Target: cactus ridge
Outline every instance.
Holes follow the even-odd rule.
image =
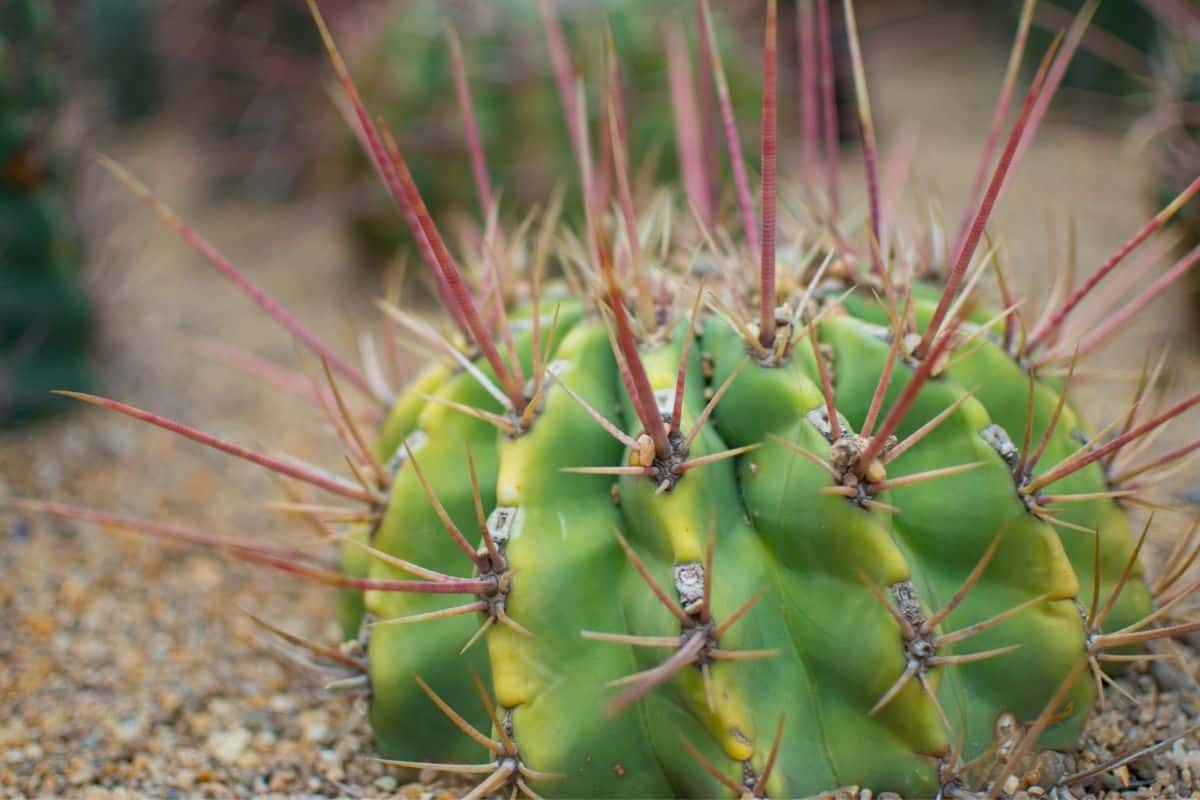
[[[1171,611],[1198,586],[1179,583],[1196,552],[1196,526],[1180,538],[1164,573],[1148,584],[1139,557],[1155,515],[1132,537],[1131,515],[1150,476],[1175,467],[1195,444],[1147,459],[1142,450],[1167,423],[1200,403],[1197,393],[1155,414],[1144,407],[1159,370],[1144,370],[1130,409],[1097,432],[1083,422],[1070,401],[1078,357],[1095,341],[1067,325],[1081,295],[1062,274],[1037,320],[1014,299],[996,248],[983,236],[989,216],[1077,45],[1081,19],[1045,55],[996,158],[1005,113],[998,113],[984,165],[951,248],[932,230],[921,247],[897,256],[889,200],[875,177],[874,135],[851,2],[845,2],[868,176],[868,213],[861,230],[840,220],[833,184],[813,204],[827,219],[817,231],[802,225],[775,250],[775,1],[766,4],[760,249],[747,249],[693,204],[691,226],[674,221],[674,200],[629,192],[615,53],[610,52],[604,95],[610,123],[600,134],[617,197],[600,190],[566,50],[555,50],[573,146],[579,154],[587,226],[581,236],[558,224],[559,200],[514,235],[489,234],[480,253],[450,254],[393,137],[373,122],[314,6],[313,10],[367,150],[409,227],[449,318],[441,328],[384,302],[384,317],[433,358],[397,395],[380,363],[361,370],[339,359],[130,175],[115,171],[201,254],[322,359],[326,375],[308,386],[344,442],[352,480],[288,458],[268,457],[115,400],[78,396],[254,462],[355,504],[317,507],[294,487],[283,509],[303,512],[342,552],[336,569],[309,554],[51,503],[18,500],[14,505],[205,546],[341,589],[344,644],[329,648],[261,624],[339,675],[330,690],[368,697],[378,747],[391,765],[469,776],[475,783],[464,797],[797,797],[852,784],[923,797],[977,790],[998,797],[1031,750],[1072,748],[1112,672],[1150,656],[1149,644],[1200,628]],[[1200,177],[1101,268],[1110,273],[1200,190]],[[806,20],[812,36],[828,37],[828,2]],[[979,298],[984,275],[999,285],[1000,310]],[[541,3],[551,42],[563,47],[550,0]],[[818,108],[818,75],[808,75],[805,107]],[[998,111],[1007,112],[1016,70],[1010,70]],[[1187,256],[1164,274],[1168,282],[1192,265]],[[374,438],[360,431],[360,417],[378,420]],[[741,267],[757,259],[758,281]]]

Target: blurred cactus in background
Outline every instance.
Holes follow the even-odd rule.
[[[546,197],[557,183],[565,182],[577,191],[577,171],[566,136],[536,0],[500,0],[485,4],[453,0],[407,0],[390,4],[390,17],[371,42],[363,42],[355,70],[362,78],[364,96],[414,154],[413,173],[435,213],[475,207],[469,156],[456,95],[454,55],[446,25],[450,23],[466,51],[462,66],[470,79],[480,135],[490,164],[509,179],[497,194],[505,208],[527,208]],[[669,62],[675,54],[680,69],[699,71],[694,30],[683,30],[679,21],[692,19],[692,0],[678,0],[648,5],[637,0],[598,0],[587,3],[560,3],[557,7],[576,67],[585,74],[602,74],[606,24],[626,65],[628,102],[642,111],[629,121],[629,138],[635,153],[650,155],[633,166],[649,184],[677,178],[679,151],[674,132],[675,103],[696,106],[716,124],[714,100],[707,92],[673,97]],[[393,209],[355,140],[347,137],[339,182],[361,184],[349,224],[356,246],[375,263],[391,255],[403,238]],[[760,101],[759,57],[741,41],[742,32],[718,19],[719,44],[738,120],[756,118]],[[606,109],[595,92],[585,103],[590,124],[599,124]],[[698,146],[713,161],[720,142],[714,127]],[[741,3],[719,6],[732,21]]]
[[[166,95],[184,101],[176,108],[189,116],[185,124],[199,135],[216,195],[282,202],[316,188],[343,188],[351,235],[362,253],[374,264],[392,256],[401,239],[389,203],[329,99],[320,49],[302,0],[202,0],[181,5],[155,18],[152,0],[88,0],[80,7],[90,64],[104,81],[117,118],[132,119]],[[420,155],[416,176],[429,190],[430,209],[443,212],[475,206],[470,164],[456,96],[455,68],[445,23],[454,27],[467,54],[461,65],[473,83],[480,133],[489,157],[508,179],[496,189],[504,210],[529,207],[561,181],[577,193],[578,178],[558,110],[558,88],[541,33],[538,0],[339,0],[326,3],[331,26],[351,47],[366,96],[396,131],[403,145]],[[675,115],[695,108],[710,124],[690,146],[713,162],[721,142],[718,102],[711,80],[680,96],[672,91],[671,64],[696,76],[708,70],[697,49],[693,0],[665,0],[648,5],[633,0],[562,3],[558,10],[578,69],[593,73],[602,70],[607,29],[629,62],[628,100],[646,111],[631,121],[630,139],[639,154],[638,170],[645,185],[678,178],[679,143],[674,134]],[[759,59],[747,45],[757,38],[758,3],[747,0],[731,0],[718,6],[713,35],[719,42],[735,118],[741,126],[757,118]],[[855,124],[848,98],[845,37],[836,8],[832,15],[839,133],[853,137]],[[797,36],[797,4],[783,3],[780,29],[784,40]],[[594,87],[585,105],[590,123],[598,124],[605,110]],[[781,64],[785,81],[794,83],[797,60]]]
[[[164,91],[160,56],[155,36],[155,8],[151,0],[84,0],[80,8],[80,25],[87,51],[87,64],[95,77],[102,82],[109,112],[119,122],[130,122],[142,119],[156,110],[162,103]]]
[[[1200,5],[1165,5],[1157,11],[1162,15],[1162,35],[1159,49],[1154,60],[1155,76],[1153,90],[1154,108],[1144,121],[1150,141],[1149,162],[1153,171],[1153,201],[1158,202],[1186,184],[1186,175],[1200,172]],[[1181,234],[1180,248],[1190,248],[1200,244],[1200,209],[1193,206],[1184,209],[1174,221]],[[1200,282],[1193,280],[1193,296],[1200,307]]]
[[[51,133],[65,91],[56,49],[56,22],[48,0],[7,0],[0,5],[0,426],[15,424],[56,409],[63,402],[49,391],[61,388],[84,388],[88,383],[86,357],[91,315],[88,300],[80,282],[80,251],[69,201],[68,165],[54,151]]]
[[[1138,0],[1110,0],[1097,5],[1082,48],[1066,72],[1063,81],[1065,87],[1113,96],[1125,96],[1142,91],[1146,88],[1138,76],[1144,74],[1147,60],[1154,51],[1158,40],[1158,25],[1149,5]],[[1038,22],[1030,33],[1031,46],[1042,48],[1050,44],[1054,31],[1093,0],[1052,0],[1039,5]],[[1014,24],[1022,4],[1017,0],[1007,2]]]
[[[1178,90],[1173,102],[1166,104],[1178,113],[1175,124],[1163,133],[1159,139],[1154,161],[1159,179],[1158,197],[1170,197],[1173,187],[1185,186],[1183,175],[1196,172],[1200,167],[1200,51],[1193,49],[1186,51],[1179,49],[1175,54],[1183,57],[1174,64],[1174,73],[1163,88]],[[1200,209],[1192,208],[1179,216],[1178,223],[1186,231],[1186,245],[1200,244]]]
[[[1156,209],[1182,192],[1200,168],[1200,5],[1192,0],[1123,0],[1100,3],[1090,0],[1062,0],[1041,4],[1039,18],[1044,27],[1031,30],[1031,41],[1043,40],[1042,45],[1050,43],[1050,31],[1069,18],[1068,9],[1090,16],[1091,28],[1083,35],[1079,54],[1064,75],[1063,84],[1100,97],[1099,108],[1106,118],[1120,118],[1121,108],[1114,109],[1111,102],[1118,98],[1141,115],[1133,127],[1133,142],[1144,154],[1150,188],[1147,198]],[[1177,230],[1178,248],[1183,252],[1200,244],[1200,208],[1186,207],[1172,219],[1171,226]],[[1200,284],[1193,279],[1193,296],[1200,307]],[[1007,2],[1006,7],[1015,15],[1021,3]]]

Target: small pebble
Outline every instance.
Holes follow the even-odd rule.
[[[312,742],[321,742],[329,735],[329,726],[323,721],[314,721],[307,724],[304,728],[303,733],[305,740]]]
[[[251,740],[251,733],[242,727],[229,731],[215,732],[209,736],[207,744],[210,752],[222,763],[231,764],[238,760]]]

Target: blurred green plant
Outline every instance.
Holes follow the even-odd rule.
[[[84,0],[81,6],[79,23],[87,53],[88,66],[103,85],[110,113],[119,122],[132,122],[143,118],[160,108],[164,95],[162,66],[155,35],[154,6],[147,0]]]
[[[0,426],[17,424],[60,408],[65,401],[49,393],[51,389],[80,388],[88,386],[87,348],[91,319],[90,304],[79,280],[81,252],[70,207],[68,165],[53,149],[51,132],[64,92],[61,68],[55,47],[57,26],[48,0],[7,0],[0,4]]]
[[[1144,91],[1145,85],[1141,78],[1147,60],[1156,49],[1158,41],[1158,25],[1154,14],[1139,0],[1109,0],[1098,4],[1083,46],[1065,72],[1063,86],[1114,96],[1125,96]],[[1039,6],[1039,23],[1030,31],[1030,44],[1038,51],[1049,46],[1056,30],[1084,7],[1090,0],[1048,0]],[[1008,0],[1007,6],[1015,23],[1022,4],[1020,0]]]

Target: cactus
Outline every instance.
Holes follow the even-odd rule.
[[[88,299],[79,284],[79,249],[69,204],[67,165],[53,152],[52,135],[55,114],[62,97],[62,78],[57,55],[54,18],[50,4],[41,0],[15,0],[0,7],[0,426],[13,425],[64,406],[62,399],[48,394],[53,388],[87,388],[86,354],[90,315]]]
[[[1200,191],[1199,176],[1077,288],[1064,274],[1036,317],[1012,298],[1013,279],[981,245],[992,208],[1073,54],[1075,36],[1045,54],[1008,135],[1002,136],[1024,52],[1019,36],[987,149],[949,249],[933,231],[896,259],[893,201],[877,190],[875,136],[851,2],[845,2],[868,187],[865,230],[846,226],[831,185],[809,187],[823,227],[777,220],[777,19],[768,0],[764,39],[759,210],[739,191],[731,226],[711,230],[700,212],[686,226],[666,201],[632,192],[619,64],[611,47],[604,61],[608,131],[568,125],[576,153],[609,148],[611,199],[597,172],[581,167],[585,222],[578,236],[560,222],[561,195],[525,229],[497,236],[492,248],[452,256],[422,198],[399,143],[366,109],[327,31],[320,26],[367,151],[416,240],[448,318],[442,327],[384,303],[385,316],[415,348],[436,355],[406,389],[393,394],[384,363],[360,370],[336,355],[119,165],[108,166],[220,271],[323,361],[326,379],[305,385],[343,439],[354,480],[290,458],[269,456],[113,399],[73,395],[264,466],[355,505],[315,506],[294,491],[289,510],[306,514],[342,548],[340,571],[305,552],[48,502],[16,500],[11,505],[204,546],[342,590],[343,645],[322,645],[259,622],[341,676],[330,689],[368,696],[379,750],[397,767],[441,770],[477,781],[466,797],[796,797],[854,784],[921,797],[1008,793],[1028,753],[1073,747],[1111,669],[1147,658],[1146,644],[1200,628],[1171,614],[1196,587],[1179,585],[1194,535],[1180,538],[1164,574],[1148,583],[1138,557],[1152,522],[1132,526],[1131,511],[1149,481],[1197,448],[1198,441],[1149,458],[1134,444],[1200,403],[1199,393],[1153,413],[1142,402],[1156,375],[1144,375],[1130,410],[1098,432],[1082,420],[1069,398],[1077,363],[1198,260],[1190,254],[1096,325],[1079,328],[1080,310],[1096,315],[1092,291]],[[712,164],[684,161],[686,188],[705,186]],[[807,108],[819,108],[820,70],[801,88]],[[980,280],[996,275],[1001,305],[980,300]],[[362,415],[380,420],[373,439],[360,428]],[[737,164],[743,153],[730,135],[727,156]],[[552,42],[561,35],[552,12],[545,19]],[[1057,778],[1064,787],[1095,772]]]

